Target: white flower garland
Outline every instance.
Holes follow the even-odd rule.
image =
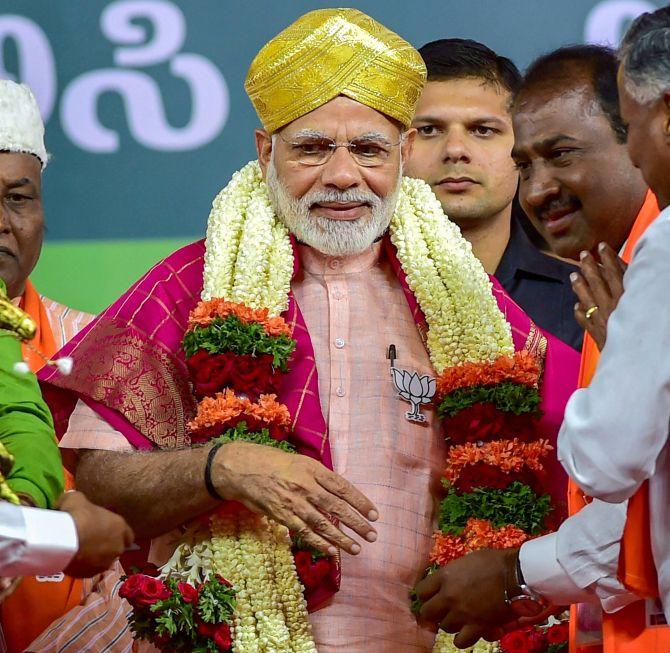
[[[429,186],[422,180],[403,178],[390,231],[400,262],[429,326],[427,340],[430,357],[437,374],[460,363],[489,361],[514,352],[510,326],[498,308],[487,275],[457,227],[447,219]],[[235,653],[269,652],[316,653],[301,585],[296,573],[287,530],[261,517],[244,516],[239,524],[216,516],[212,521],[213,568],[231,581],[238,591],[234,630]],[[286,311],[294,262],[288,230],[276,217],[257,161],[253,160],[238,172],[214,200],[208,223],[202,299],[220,298],[255,308],[266,308],[272,317]],[[436,638],[434,653],[454,652],[453,637],[442,632]],[[480,642],[471,650],[475,653],[487,653],[497,650],[494,644]]]
[[[446,219],[439,202],[425,182],[403,177],[396,210],[391,223],[391,236],[410,287],[415,294],[428,322],[428,347],[432,363],[439,375],[445,368],[464,362],[490,361],[501,355],[512,355],[514,350],[510,328],[491,293],[491,284],[480,263],[472,253],[470,244],[455,225]],[[232,180],[214,201],[209,219],[206,246],[203,299],[219,298],[244,304],[253,308],[268,308],[270,315],[278,315],[286,309],[293,267],[292,250],[287,230],[275,216],[258,163],[254,160],[234,175]]]

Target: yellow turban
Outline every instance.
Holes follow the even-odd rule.
[[[426,70],[421,56],[410,44],[362,12],[352,9],[323,9],[305,14],[264,46],[252,62],[245,83],[245,88],[266,130],[271,133],[340,95],[344,95],[383,113],[409,127],[426,78]]]

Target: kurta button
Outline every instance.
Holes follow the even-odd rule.
[[[339,397],[344,397],[345,395],[345,391],[343,387],[338,387],[336,390],[336,395]]]
[[[340,349],[344,348],[345,344],[345,343],[344,339],[340,338],[337,338],[334,342],[336,348]]]

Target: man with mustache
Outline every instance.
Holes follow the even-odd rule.
[[[426,563],[431,543],[434,488],[445,461],[445,443],[435,408],[427,407],[412,421],[392,382],[392,365],[427,377],[436,374],[428,352],[453,346],[455,358],[474,340],[487,339],[487,351],[497,352],[498,323],[506,346],[546,356],[542,431],[551,437],[576,374],[575,354],[567,345],[537,329],[484,271],[425,183],[402,177],[417,133],[410,124],[425,78],[425,66],[414,48],[371,18],[353,9],[326,9],[305,14],[259,51],[244,84],[264,127],[254,132],[258,159],[239,170],[213,203],[206,242],[196,242],[162,261],[98,319],[91,329],[67,347],[75,362],[72,376],[44,375],[45,381],[71,393],[58,407],[67,429],[60,446],[78,450],[77,485],[125,516],[140,535],[153,538],[151,559],[162,564],[176,548],[174,529],[233,500],[280,523],[334,560],[334,569],[307,598],[315,610],[309,618],[320,653],[342,650],[423,653],[432,649],[434,634],[416,625],[407,594]],[[285,319],[297,344],[277,393],[291,417],[291,439],[299,454],[243,441],[190,448],[196,434],[189,425],[196,403],[182,341],[201,299],[249,318],[253,310],[266,310],[265,320]],[[63,628],[70,635],[53,647],[66,652],[96,630],[90,612]],[[416,226],[416,214],[435,216],[430,229]],[[240,378],[233,375],[222,387],[234,394]],[[246,401],[258,401],[255,390],[245,390]],[[436,310],[429,301],[432,296],[444,298]],[[409,285],[424,298],[422,309]],[[409,194],[407,188],[421,189],[422,197]]]
[[[629,261],[634,242],[658,213],[657,201],[626,154],[626,128],[619,111],[616,83],[617,60],[614,51],[602,46],[584,45],[562,48],[543,56],[531,64],[515,97],[513,108],[515,139],[513,156],[520,173],[519,199],[524,210],[554,252],[560,256],[593,264],[589,252],[607,261],[614,270],[616,254],[621,254]],[[587,317],[598,348],[604,344],[607,312],[603,306]],[[586,327],[587,319],[584,310],[578,309],[576,315],[579,322]],[[583,287],[578,278],[575,288],[581,299]],[[599,254],[595,248],[605,242]]]
[[[576,349],[582,348],[583,332],[575,320],[573,309],[575,298],[568,278],[574,266],[540,252],[530,241],[514,212],[518,175],[511,154],[514,138],[511,113],[512,98],[522,79],[513,62],[475,41],[459,39],[443,39],[424,45],[419,51],[426,64],[428,77],[413,122],[417,135],[406,173],[428,182],[438,197],[447,216],[458,224],[485,269],[496,277],[510,295],[536,323]]]

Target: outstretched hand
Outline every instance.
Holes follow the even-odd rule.
[[[329,470],[319,462],[306,456],[282,451],[275,448],[244,442],[232,442],[220,448],[214,460],[212,479],[217,490],[226,499],[239,501],[251,510],[261,513],[284,525],[307,544],[329,555],[334,555],[339,548],[355,555],[361,551],[361,546],[336,526],[328,516],[334,517],[367,541],[374,542],[378,536],[369,522],[377,520],[378,512],[373,503],[344,478]]]
[[[105,571],[119,555],[131,545],[134,539],[133,531],[122,517],[90,502],[82,492],[70,491],[62,495],[57,504],[57,509],[69,513],[74,521],[78,539],[78,551],[64,571],[68,575],[75,577],[89,577]]]
[[[581,271],[572,273],[571,278],[573,289],[579,300],[575,307],[575,317],[577,321],[591,336],[600,350],[605,346],[607,332],[607,323],[610,315],[616,307],[624,291],[623,282],[623,277],[627,267],[612,248],[605,243],[601,243],[598,248],[599,262],[588,252],[582,252],[580,259],[580,265]]]
[[[460,648],[472,646],[481,638],[492,640],[498,639],[504,631],[516,624],[516,616],[505,601],[505,584],[507,576],[514,573],[517,553],[516,549],[502,550],[482,549],[457,559],[428,576],[417,585],[415,589],[418,598],[422,605],[419,615],[421,620],[437,626],[448,633],[456,633],[454,644]]]

